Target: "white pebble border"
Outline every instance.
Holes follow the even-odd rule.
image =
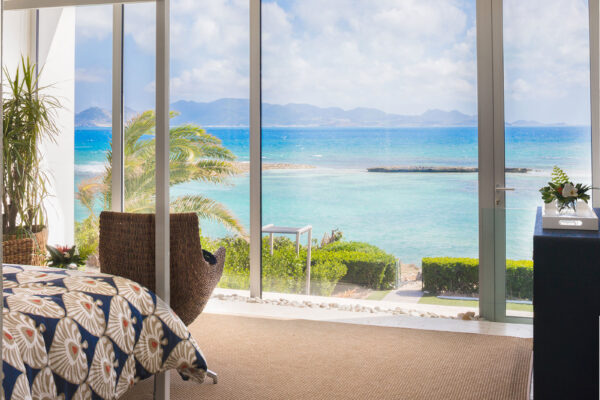
[[[376,314],[403,315],[416,317],[441,318],[467,320],[481,320],[482,318],[473,312],[459,313],[455,315],[445,315],[408,309],[400,307],[390,308],[382,308],[378,306],[372,307],[355,304],[341,304],[333,302],[329,303],[317,303],[306,300],[302,301],[290,300],[282,298],[276,299],[263,299],[237,295],[238,294],[227,295],[220,293],[212,295],[212,298],[224,301],[232,301],[250,303],[297,307],[298,308],[315,308],[353,312],[358,312]]]

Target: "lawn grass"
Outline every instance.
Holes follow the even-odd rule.
[[[427,295],[420,298],[419,304],[426,304],[446,306],[452,306],[469,307],[478,308],[478,301],[468,300],[459,300],[441,299],[433,295]],[[508,310],[519,311],[524,311],[533,312],[533,306],[530,304],[510,303],[506,303],[506,307]]]
[[[367,300],[382,300],[387,294],[391,292],[391,290],[384,290],[380,291],[373,291],[368,295]]]

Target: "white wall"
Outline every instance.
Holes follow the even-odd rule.
[[[46,202],[49,232],[49,244],[74,244],[74,96],[75,74],[75,9],[71,8],[42,9],[39,16],[38,65],[43,67],[40,86],[53,85],[47,92],[59,99],[63,107],[57,112],[57,124],[60,133],[55,142],[46,141],[40,145],[43,156],[43,167],[49,172],[51,197]],[[5,11],[4,16],[4,35],[3,40],[4,64],[11,71],[15,70],[22,54],[35,60],[35,20],[33,11]]]
[[[62,9],[56,8],[40,10],[39,20],[38,59],[39,66],[43,66],[40,82],[41,86],[52,85],[48,92],[59,99],[62,106],[57,115],[57,125],[59,133],[55,143],[48,141],[42,144],[41,148],[44,156],[44,165],[50,173],[51,179],[50,191],[53,195],[48,200],[46,206],[48,215],[49,237],[49,244],[74,244],[74,107],[75,85],[75,9],[71,7]]]
[[[32,11],[4,11],[3,63],[12,76],[20,62],[21,55],[26,56],[30,56],[33,60],[35,42],[30,36],[31,22],[34,15]]]

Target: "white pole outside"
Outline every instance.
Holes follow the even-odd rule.
[[[262,235],[262,229],[261,168],[262,163],[261,156],[261,0],[250,0],[250,297],[262,297],[262,255],[261,251]]]
[[[170,40],[170,0],[156,0],[156,156],[156,244],[155,248],[156,266],[156,294],[168,304],[170,299],[170,231],[169,208],[169,66],[170,56],[169,52]],[[168,400],[170,396],[170,374],[162,373],[156,376],[156,400]]]
[[[310,296],[310,291],[311,269],[311,258],[312,236],[312,227],[308,230],[307,235],[307,255],[306,276],[306,294]]]

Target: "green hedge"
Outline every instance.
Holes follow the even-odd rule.
[[[423,258],[422,267],[423,289],[435,294],[448,292],[467,295],[479,293],[479,266],[478,259],[464,258],[436,257],[438,258]],[[516,299],[531,299],[533,295],[533,262],[525,260],[507,260],[506,281],[506,292],[507,298]]]
[[[396,278],[396,260],[394,256],[389,254],[377,247],[364,242],[335,242],[313,252],[313,260],[320,260],[324,259],[335,260],[343,264],[347,267],[347,273],[340,281],[355,284],[367,287],[376,290],[394,289]]]
[[[263,265],[263,276],[262,280],[263,290],[284,293],[304,293],[306,281],[306,248],[300,248],[300,256],[296,256],[295,243],[285,237],[275,237],[274,242],[274,255],[270,255],[268,238],[264,238],[262,243]],[[203,238],[202,243],[207,250],[214,251],[219,247],[225,247],[227,252],[223,276],[218,287],[238,289],[249,289],[249,244],[241,238],[227,238],[215,240],[210,240]],[[341,262],[331,258],[324,258],[319,260],[311,259],[311,294],[327,296],[331,295],[338,281],[346,274],[347,268]]]
[[[396,259],[375,246],[359,242],[336,242],[321,248],[313,247],[311,257],[311,294],[329,296],[339,281],[357,284],[375,289],[386,289],[394,287],[396,276]],[[299,257],[295,251],[295,242],[286,237],[274,237],[274,254],[270,255],[268,238],[264,237],[262,243],[263,265],[263,290],[287,293],[304,293],[306,278],[306,246],[301,246]],[[245,289],[249,288],[249,244],[241,238],[228,238],[213,240],[202,238],[202,244],[207,250],[213,251],[222,246],[226,248],[227,254],[223,277],[218,287]]]

